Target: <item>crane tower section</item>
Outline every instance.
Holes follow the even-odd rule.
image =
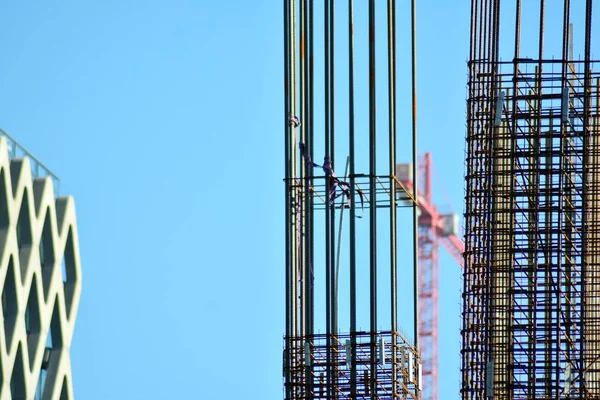
[[[426,152],[419,160],[418,175],[423,183],[417,197],[419,210],[418,225],[418,260],[419,264],[418,287],[418,294],[419,312],[418,317],[420,352],[422,363],[422,400],[438,400],[439,396],[438,383],[439,368],[438,357],[439,347],[438,343],[439,321],[438,315],[439,305],[439,263],[438,252],[441,244],[460,266],[462,266],[464,246],[462,241],[459,237],[459,228],[458,215],[451,213],[444,214],[439,212],[433,201],[433,166],[431,154]],[[396,177],[409,189],[413,188],[412,173],[412,164],[397,164]]]
[[[591,59],[592,22],[592,1],[502,1],[472,0],[467,117],[466,188],[464,274],[462,337],[462,399],[595,399],[600,397],[600,132],[600,74],[593,69],[598,62]]]

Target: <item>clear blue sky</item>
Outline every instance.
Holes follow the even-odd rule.
[[[61,178],[61,191],[76,197],[83,273],[83,291],[71,353],[76,398],[85,400],[126,399],[282,399],[281,356],[284,327],[284,282],[282,2],[149,0],[51,0],[43,2],[16,1],[0,4],[0,125]],[[464,107],[468,45],[469,1],[445,2],[431,0],[419,2],[419,149],[432,152],[437,171],[455,210],[462,214],[463,185]],[[460,270],[442,250],[440,273],[440,391],[443,399],[459,398]]]

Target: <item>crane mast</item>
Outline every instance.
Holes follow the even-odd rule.
[[[438,315],[439,305],[439,259],[438,255],[440,243],[462,268],[463,263],[462,254],[464,250],[464,245],[458,234],[458,216],[454,214],[440,214],[433,202],[432,158],[430,153],[425,153],[419,160],[419,175],[421,179],[423,190],[418,193],[417,197],[420,214],[418,220],[418,260],[419,264],[418,285],[419,289],[418,293],[419,311],[418,318],[420,351],[422,363],[422,377],[423,389],[421,399],[426,400],[438,400],[438,343],[439,321]],[[411,175],[412,164],[399,164],[397,168],[397,175],[401,182],[410,190],[413,186]]]

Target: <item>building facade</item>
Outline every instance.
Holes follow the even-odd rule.
[[[69,352],[81,290],[81,275],[76,217],[73,197],[57,197],[58,179],[40,163],[6,134],[0,130],[0,284],[1,310],[3,322],[0,326],[0,400],[19,399],[56,399],[65,400],[74,398],[73,393]]]

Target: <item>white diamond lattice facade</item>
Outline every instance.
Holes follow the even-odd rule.
[[[75,207],[73,197],[55,197],[53,180],[49,177],[36,177],[38,165],[33,165],[28,157],[11,159],[12,143],[3,135],[0,139],[0,270],[1,312],[3,321],[0,325],[0,400],[18,399],[45,400],[49,399],[66,400],[74,398],[73,394],[69,351],[81,292],[81,275]]]

